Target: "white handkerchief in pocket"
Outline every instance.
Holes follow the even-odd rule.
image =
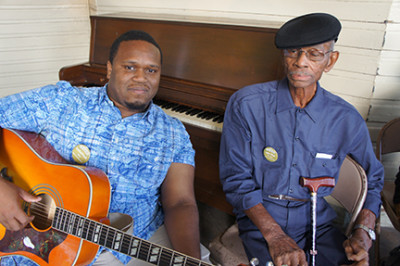
[[[332,159],[333,157],[333,155],[332,154],[320,153],[316,153],[316,154],[315,158],[324,159]]]

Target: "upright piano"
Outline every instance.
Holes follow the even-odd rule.
[[[232,213],[232,207],[227,203],[219,179],[218,160],[221,133],[225,108],[230,96],[237,90],[247,85],[281,78],[283,74],[280,52],[274,46],[275,29],[268,28],[169,21],[137,19],[114,16],[91,16],[91,37],[89,62],[78,65],[63,67],[59,73],[59,79],[68,81],[77,86],[92,86],[103,85],[107,82],[106,69],[110,46],[116,37],[129,30],[133,29],[146,31],[154,37],[161,47],[163,55],[162,73],[159,89],[154,101],[162,107],[167,113],[180,119],[184,124],[189,134],[196,153],[195,184],[195,192],[198,201],[228,213]]]

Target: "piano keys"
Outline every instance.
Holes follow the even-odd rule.
[[[158,105],[163,109],[165,113],[180,120],[181,122],[192,125],[218,132],[222,132],[223,123],[223,119],[224,115],[223,114],[219,114],[215,112],[206,111],[201,109],[192,107],[182,104],[173,103],[168,101],[155,99],[154,103]]]

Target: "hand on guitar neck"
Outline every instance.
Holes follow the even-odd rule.
[[[0,198],[0,223],[8,230],[13,231],[17,231],[22,229],[26,227],[34,218],[33,216],[29,216],[22,210],[21,205],[21,201],[30,202],[37,202],[42,199],[33,195],[25,191],[21,188],[10,182],[1,177],[0,180],[0,194],[2,195]]]

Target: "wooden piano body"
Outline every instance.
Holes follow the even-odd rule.
[[[244,86],[256,83],[282,78],[282,67],[280,53],[274,46],[275,29],[252,27],[166,21],[148,20],[115,17],[111,16],[91,16],[91,23],[92,30],[89,62],[79,65],[63,67],[59,72],[60,79],[69,81],[74,85],[84,86],[103,85],[107,82],[106,73],[106,63],[108,59],[109,49],[114,39],[124,32],[134,29],[146,31],[152,35],[161,47],[163,54],[162,76],[158,93],[155,99],[162,100],[223,115],[228,99],[232,93]],[[218,167],[219,148],[221,132],[201,125],[183,121],[190,135],[196,153],[195,188],[196,197],[201,202],[228,213],[232,212],[232,207],[227,203],[219,180]],[[190,120],[195,118],[188,116]]]

